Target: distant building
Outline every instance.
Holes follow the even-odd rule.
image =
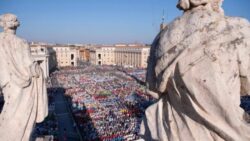
[[[82,47],[80,48],[79,49],[79,60],[80,60],[84,62],[89,62],[90,58],[90,50],[88,48]]]
[[[100,48],[91,48],[89,52],[90,52],[90,61],[88,61],[92,64],[97,65],[102,65],[103,64],[102,61],[102,52]]]
[[[36,60],[43,70],[45,78],[49,77],[49,75],[52,70],[56,68],[56,56],[55,51],[51,48],[47,46],[41,45],[34,45],[34,44],[30,46],[31,48],[31,54],[35,60]]]
[[[113,65],[115,64],[115,60],[114,56],[115,57],[114,53],[115,47],[109,46],[104,46],[102,47],[97,47],[93,49],[90,49],[90,62],[91,64],[100,65]]]
[[[128,46],[124,47],[117,47],[115,50],[115,64],[119,66],[132,67],[137,67],[146,68],[147,66],[147,61],[149,54],[150,47],[148,46],[137,46],[129,47],[131,46]]]
[[[127,67],[137,67],[146,68],[147,66],[147,61],[149,54],[150,47],[149,46],[130,44],[132,45],[120,44],[115,44],[117,45],[109,46],[101,46],[90,49],[89,54],[90,52],[90,62],[91,64],[100,65],[115,65]]]
[[[41,44],[32,44],[32,54],[45,70],[46,76],[48,76],[51,68],[59,67],[76,66],[78,65],[79,61],[85,62],[89,62],[95,65],[114,65],[128,67],[132,67],[147,68],[147,62],[149,54],[150,47],[142,44],[126,44],[104,45],[77,45],[79,46],[73,45],[46,45],[39,43]]]
[[[78,51],[77,47],[64,45],[57,45],[53,46],[54,51],[55,49],[57,62],[58,67],[75,66],[77,66],[77,62],[79,58],[79,49]]]

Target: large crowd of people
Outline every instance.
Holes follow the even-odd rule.
[[[69,99],[74,117],[83,137],[83,140],[89,141],[96,140],[111,141],[134,140],[139,139],[138,135],[140,124],[146,108],[155,101],[153,98],[146,94],[144,85],[139,84],[134,78],[136,78],[141,81],[145,81],[145,69],[128,69],[105,66],[86,66],[79,68],[65,68],[52,74],[52,83],[56,85],[56,87],[61,87],[65,89],[65,94]]]
[[[145,109],[156,100],[145,93],[145,86],[141,82],[145,82],[145,69],[120,68],[108,66],[96,66],[86,65],[81,67],[70,67],[61,69],[52,73],[47,84],[48,86],[49,108],[49,115],[43,123],[37,124],[33,134],[33,138],[50,135],[53,136],[54,141],[58,140],[58,125],[56,117],[54,99],[55,91],[59,88],[64,89],[65,95],[68,99],[73,116],[76,123],[75,127],[79,129],[82,137],[84,141],[127,141],[141,139],[138,135],[140,128],[140,124],[144,115]],[[250,96],[241,97],[241,107],[250,115]],[[0,112],[4,102],[3,95],[0,93]],[[250,123],[250,116],[248,116],[248,120]]]
[[[244,109],[247,114],[244,114],[244,117],[247,122],[250,123],[250,96],[242,96],[241,99],[241,105],[240,106]]]

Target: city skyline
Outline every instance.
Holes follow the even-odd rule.
[[[81,43],[85,44],[89,43],[98,44],[133,43],[141,43],[150,44],[159,31],[160,22],[162,22],[163,10],[165,11],[165,22],[168,23],[183,13],[175,7],[177,0],[136,0],[138,1],[130,0],[108,0],[104,1],[98,0],[86,0],[82,1],[78,0],[72,2],[65,0],[57,0],[51,1],[47,0],[32,2],[29,0],[25,0],[21,1],[15,0],[10,1],[6,0],[2,0],[0,3],[0,14],[8,13],[12,13],[17,15],[21,23],[21,27],[17,30],[17,35],[22,37],[30,41],[41,42],[70,44],[77,43]],[[226,16],[239,16],[250,20],[250,11],[248,7],[250,4],[250,0],[241,0],[237,1],[233,0],[225,0],[223,6]]]

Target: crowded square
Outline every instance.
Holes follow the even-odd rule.
[[[145,81],[145,69],[124,68],[111,66],[96,66],[86,65],[81,67],[67,67],[53,73],[50,78],[53,87],[58,88],[63,88],[65,95],[67,98],[75,121],[79,129],[83,139],[87,141],[97,140],[110,141],[135,140],[140,138],[138,134],[145,109],[156,100],[145,93],[145,86],[140,84],[138,81],[143,82]]]

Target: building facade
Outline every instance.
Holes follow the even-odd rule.
[[[73,66],[77,66],[77,62],[79,58],[79,51],[76,47],[70,46],[59,45],[55,45],[54,47],[53,45],[53,48],[56,53],[57,66],[60,67]]]
[[[101,65],[114,65],[115,63],[115,54],[114,56],[115,47],[109,46],[105,46],[101,47],[98,47],[94,49],[93,48],[90,52],[90,61],[92,64]]]
[[[132,45],[118,44],[120,45],[108,46],[101,46],[90,49],[90,62],[91,64],[100,65],[114,65],[128,67],[137,67],[146,68],[147,66],[147,61],[149,54],[150,47],[149,46],[139,45]]]
[[[40,64],[44,70],[45,76],[48,76],[52,69],[58,67],[77,66],[80,61],[86,62],[90,62],[91,64],[100,65],[113,65],[127,67],[147,68],[147,62],[149,54],[150,46],[134,44],[120,44],[112,45],[106,46],[108,45],[102,45],[87,47],[83,45],[82,46],[66,45],[37,45],[31,45],[31,52],[34,57]]]
[[[79,58],[80,60],[85,62],[89,62],[90,58],[90,50],[88,48],[82,47],[80,48],[79,49]]]
[[[133,47],[128,46],[124,47],[117,47],[115,51],[115,64],[119,66],[130,67],[137,67],[146,68],[147,66],[147,61],[149,54],[149,49],[151,48],[144,46],[139,46]]]

